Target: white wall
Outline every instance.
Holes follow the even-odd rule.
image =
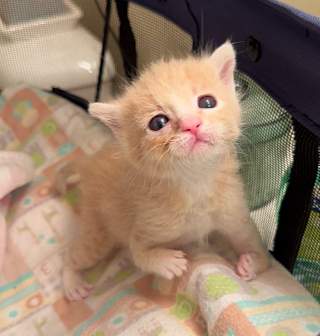
[[[279,0],[282,1],[282,2],[292,6],[305,12],[312,15],[316,16],[320,18],[320,0]]]

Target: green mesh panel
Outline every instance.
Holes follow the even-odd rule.
[[[283,185],[282,179],[293,160],[294,138],[291,118],[287,112],[258,85],[251,79],[247,76],[238,72],[236,75],[236,83],[241,99],[243,111],[243,133],[238,146],[241,163],[241,172],[245,185],[248,202],[253,217],[269,249],[273,248],[273,241],[276,230],[278,218],[279,206],[285,193],[286,186]]]

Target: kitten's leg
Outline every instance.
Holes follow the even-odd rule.
[[[93,289],[91,285],[87,284],[82,276],[81,271],[93,266],[98,262],[104,258],[111,252],[115,245],[113,239],[100,231],[95,231],[92,229],[81,232],[70,245],[67,251],[64,269],[63,272],[63,283],[66,295],[66,296],[70,301],[77,300],[81,300],[89,295],[90,291]]]
[[[265,246],[260,236],[260,234],[253,221],[250,218],[240,223],[238,222],[225,226],[223,231],[226,235],[234,251],[239,255],[239,259],[237,263],[237,274],[243,279],[247,281],[255,279],[258,274],[266,270],[270,265],[270,255]]]
[[[144,271],[147,272],[154,273],[168,279],[171,279],[175,276],[181,276],[186,269],[187,271],[187,265],[188,263],[184,253],[182,251],[163,248],[161,247],[155,247],[153,248],[144,244],[137,239],[131,236],[130,243],[130,249],[132,253],[135,264]]]

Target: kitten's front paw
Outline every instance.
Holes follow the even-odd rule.
[[[255,269],[255,262],[253,258],[250,254],[251,253],[247,253],[241,255],[238,262],[237,263],[237,268],[236,272],[243,280],[248,281],[255,279],[257,275],[256,276]]]
[[[89,296],[90,292],[93,290],[93,286],[87,283],[84,279],[81,273],[77,271],[66,265],[63,271],[63,282],[65,293],[65,295],[69,301],[77,301],[82,300]]]
[[[153,272],[165,278],[170,280],[174,278],[174,276],[180,277],[187,268],[188,262],[186,258],[185,259],[185,255],[182,251],[172,250],[163,250],[163,255],[159,255],[157,262],[155,262],[153,268]]]
[[[94,289],[93,288],[91,285],[84,282],[82,283],[80,283],[72,287],[65,290],[65,294],[69,301],[77,301],[82,300],[89,296],[90,292]]]

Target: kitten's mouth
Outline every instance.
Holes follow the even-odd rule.
[[[196,137],[194,139],[194,143],[190,146],[190,150],[192,151],[199,150],[203,150],[207,148],[212,144],[208,142],[208,141],[200,139]]]
[[[192,155],[203,154],[213,145],[213,141],[209,141],[212,139],[207,139],[206,136],[192,135],[194,136],[190,136],[183,138],[185,139],[177,139],[177,141],[172,143],[172,149],[177,156],[185,156]]]

